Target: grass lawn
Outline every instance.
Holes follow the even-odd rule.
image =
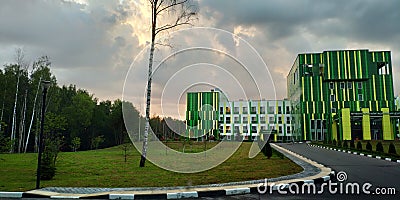
[[[302,172],[302,168],[286,158],[282,159],[275,155],[272,158],[268,159],[261,153],[252,159],[248,158],[248,152],[252,143],[243,143],[236,153],[230,158],[222,164],[210,170],[198,173],[188,174],[183,174],[167,171],[156,166],[149,162],[146,162],[146,167],[139,168],[140,155],[133,146],[129,152],[127,161],[125,164],[122,147],[115,147],[99,150],[76,152],[62,152],[58,155],[56,176],[51,181],[41,181],[41,187],[59,186],[62,187],[134,187],[167,186],[185,186],[239,181],[277,177]],[[37,160],[37,154],[33,153],[25,154],[0,154],[0,191],[24,191],[34,189]],[[190,151],[197,152],[204,147],[204,143],[193,143],[191,149],[189,144],[185,144],[185,152]],[[175,149],[179,150],[183,148],[183,144],[178,142],[169,142],[168,145]],[[207,149],[213,146],[217,143],[207,143]]]

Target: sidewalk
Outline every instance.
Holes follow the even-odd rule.
[[[85,188],[63,187],[51,187],[24,192],[14,193],[4,193],[0,192],[0,198],[59,198],[70,199],[74,198],[93,199],[155,199],[171,199],[190,198],[234,195],[252,193],[258,193],[258,187],[264,184],[266,180],[262,179],[263,180],[257,180],[216,184],[180,187],[168,187],[158,188],[154,187],[138,188]],[[277,190],[277,186],[278,184],[287,186],[292,183],[296,183],[299,185],[306,183],[320,183],[328,181],[334,176],[334,172],[329,168],[303,157],[275,144],[271,144],[272,147],[282,153],[297,164],[301,166],[304,170],[299,173],[291,175],[268,179],[268,185],[267,189]]]

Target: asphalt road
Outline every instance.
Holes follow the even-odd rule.
[[[341,181],[333,181],[338,184],[336,188],[340,188],[339,185],[343,184],[343,192],[341,195],[339,189],[334,196],[325,186],[323,193],[314,195],[306,194],[280,194],[276,192],[272,194],[266,194],[262,195],[258,194],[250,194],[227,197],[207,198],[202,199],[364,199],[400,199],[400,163],[396,163],[378,159],[341,152],[308,146],[307,144],[280,144],[280,146],[311,159],[319,163],[329,167],[338,172],[342,171],[346,173],[348,179]],[[360,194],[355,194],[345,193],[345,188],[348,183],[356,183],[360,185]],[[388,188],[395,188],[395,195],[389,195],[375,194],[377,187],[379,191],[384,191],[392,190]],[[371,194],[364,194],[362,190],[362,186],[368,183],[372,185],[370,188],[366,188]],[[320,191],[321,187],[319,184],[317,191]],[[349,192],[351,189],[349,186]]]

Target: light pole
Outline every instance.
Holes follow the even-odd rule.
[[[37,174],[36,181],[36,189],[39,189],[40,187],[41,166],[41,160],[42,154],[44,147],[43,132],[44,128],[45,112],[46,99],[47,91],[50,85],[50,81],[42,81],[43,90],[42,93],[43,94],[42,99],[42,104],[41,119],[41,123],[39,139],[38,158]]]

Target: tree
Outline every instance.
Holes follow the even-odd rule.
[[[100,144],[104,142],[104,138],[102,134],[101,136],[99,136],[92,138],[91,143],[91,148],[94,149],[98,149],[100,145]]]
[[[361,141],[358,141],[357,144],[357,150],[362,150],[362,145]]]
[[[75,152],[80,148],[81,142],[80,138],[78,137],[76,137],[72,139],[71,144],[72,151]]]
[[[394,144],[392,143],[390,143],[388,151],[389,154],[396,154],[396,149]]]
[[[196,14],[195,6],[192,4],[191,0],[149,0],[151,7],[151,37],[149,61],[147,86],[146,101],[145,126],[143,143],[143,147],[139,166],[144,167],[145,165],[147,149],[148,136],[150,116],[151,87],[152,81],[152,72],[153,58],[156,42],[156,38],[159,33],[184,25],[190,25],[193,18]],[[167,22],[161,25],[158,24],[158,18],[161,16],[171,15],[170,14],[174,15],[174,19],[171,23]]]
[[[372,151],[372,146],[370,142],[368,141],[366,145],[366,150],[371,151]]]
[[[384,150],[383,146],[381,142],[378,142],[376,145],[376,151],[378,152],[382,152],[383,154]]]

